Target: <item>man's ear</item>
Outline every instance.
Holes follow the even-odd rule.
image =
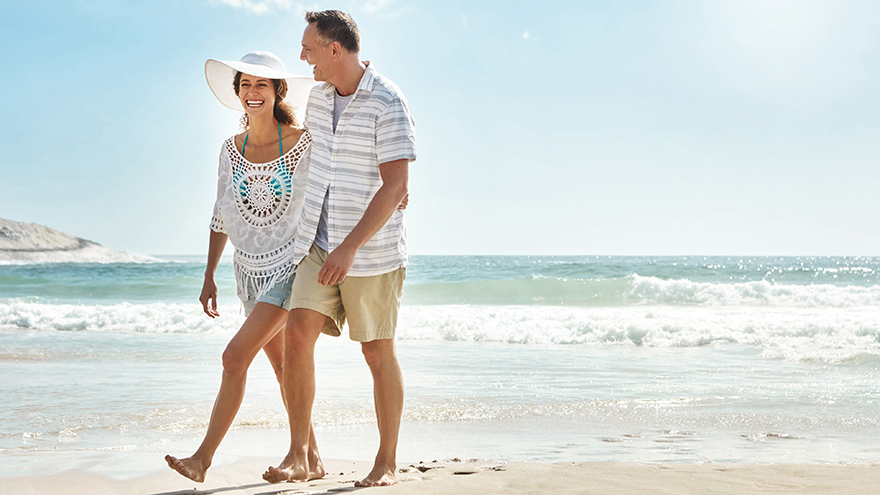
[[[334,57],[338,57],[342,52],[342,48],[339,42],[335,41],[334,41],[330,43],[331,55]]]

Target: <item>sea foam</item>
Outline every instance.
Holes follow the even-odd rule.
[[[398,328],[398,339],[510,343],[515,344],[559,344],[626,345],[656,347],[689,347],[730,343],[758,347],[768,356],[796,360],[844,361],[880,357],[880,307],[843,308],[725,307],[677,307],[673,306],[615,307],[491,306],[454,305],[402,306]],[[100,332],[213,334],[232,335],[245,319],[236,305],[220,306],[222,317],[213,320],[206,317],[196,305],[155,303],[149,304],[81,305],[45,304],[15,300],[0,303],[0,327],[16,330],[43,331],[95,331]]]
[[[229,333],[237,330],[244,318],[240,313],[239,307],[234,305],[223,305],[219,307],[222,317],[213,320],[206,316],[197,304],[180,304],[160,303],[138,304],[123,303],[106,305],[45,304],[12,299],[0,303],[0,327],[36,330],[135,332],[148,333]]]
[[[838,286],[827,284],[796,285],[790,284],[778,284],[766,280],[728,284],[697,282],[682,279],[674,280],[664,280],[652,277],[641,277],[635,274],[632,278],[623,298],[633,303],[642,305],[657,304],[709,306],[757,306],[811,308],[832,307],[840,308],[880,306],[880,285],[868,286]]]

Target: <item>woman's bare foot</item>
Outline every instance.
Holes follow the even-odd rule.
[[[365,487],[388,486],[393,485],[397,483],[395,472],[396,466],[384,466],[376,465],[365,479],[355,482],[355,487]]]
[[[263,475],[263,479],[271,483],[290,482],[303,482],[310,480],[310,474],[307,468],[301,465],[296,464],[289,454],[277,468],[271,465]]]
[[[194,481],[200,483],[205,481],[205,473],[210,466],[210,462],[204,463],[194,457],[179,459],[166,454],[165,459],[169,466],[183,476]]]

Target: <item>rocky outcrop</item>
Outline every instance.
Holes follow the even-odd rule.
[[[88,240],[80,238],[37,224],[29,224],[0,218],[0,262],[73,262],[96,263],[117,263],[155,261],[154,258],[117,251]]]

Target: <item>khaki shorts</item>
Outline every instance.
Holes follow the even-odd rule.
[[[321,332],[333,336],[340,336],[343,325],[347,318],[349,325],[349,335],[351,340],[365,342],[380,339],[394,339],[398,314],[406,270],[402,267],[392,272],[375,276],[361,277],[347,276],[341,283],[330,286],[324,286],[318,283],[317,276],[327,256],[327,252],[313,244],[308,255],[298,266],[292,289],[291,296],[284,307],[289,310],[301,308],[313,310],[329,317],[332,321],[325,324]]]

